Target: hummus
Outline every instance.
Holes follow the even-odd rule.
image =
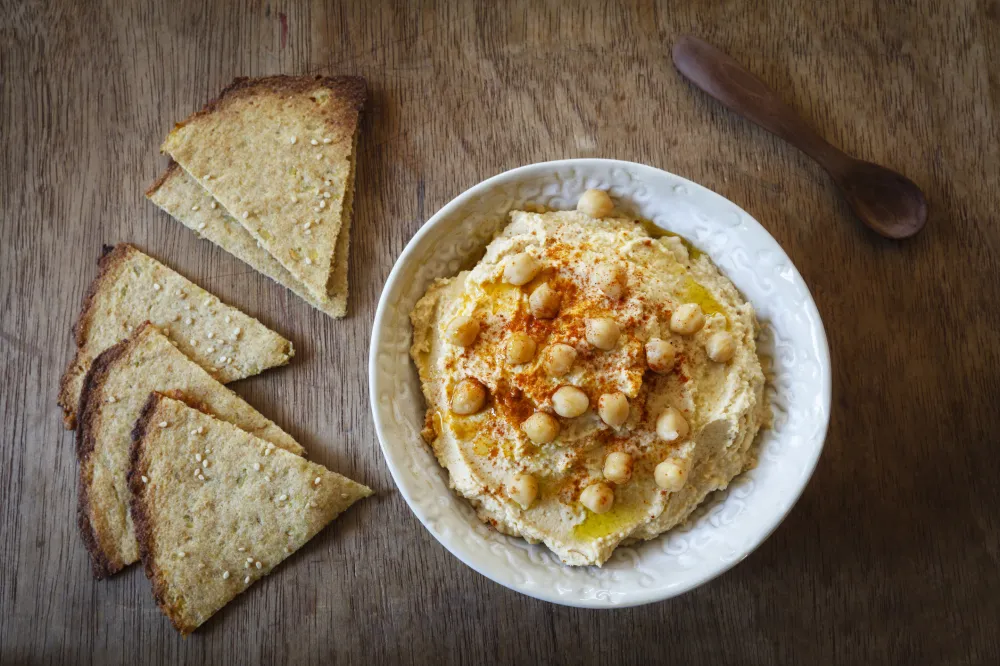
[[[428,407],[424,437],[449,475],[452,488],[470,501],[480,519],[504,533],[543,543],[567,565],[602,565],[620,543],[654,538],[684,521],[710,492],[725,488],[735,476],[756,464],[754,439],[769,417],[764,394],[764,376],[755,343],[757,328],[754,310],[708,258],[682,239],[630,218],[596,218],[578,211],[536,213],[518,210],[472,270],[435,282],[411,312],[413,331],[412,357],[418,369]]]

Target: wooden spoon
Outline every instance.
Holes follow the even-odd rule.
[[[704,41],[692,36],[683,36],[675,44],[672,51],[674,64],[681,73],[698,87],[734,111],[795,146],[816,161],[828,172],[855,213],[867,226],[883,236],[898,239],[914,236],[926,223],[927,203],[922,191],[903,175],[878,165],[853,158],[833,146],[821,137],[810,127],[768,87],[726,54]]]

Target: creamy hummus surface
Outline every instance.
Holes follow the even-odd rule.
[[[423,435],[449,473],[452,488],[470,501],[480,519],[504,533],[543,543],[567,564],[600,566],[622,542],[651,539],[684,521],[710,492],[725,488],[735,476],[756,464],[754,438],[770,417],[764,395],[764,376],[756,348],[757,325],[753,309],[708,258],[679,237],[652,232],[653,226],[615,215],[606,193],[591,190],[582,197],[578,211],[535,213],[518,210],[472,270],[434,283],[412,311],[413,339],[411,354],[420,374],[428,409]]]

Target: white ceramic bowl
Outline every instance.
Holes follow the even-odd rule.
[[[831,402],[831,373],[829,351],[821,319],[802,277],[773,238],[751,216],[730,201],[684,178],[644,165],[613,160],[577,159],[534,164],[505,172],[468,189],[435,214],[408,243],[386,282],[374,321],[369,360],[370,397],[376,430],[388,465],[397,486],[416,516],[444,547],[476,571],[513,590],[558,604],[602,608],[638,605],[676,596],[724,572],[749,554],[777,527],[801,494],[818,461],[828,425]],[[529,202],[559,209],[572,209],[581,193],[588,188],[608,189],[619,205],[683,236],[705,251],[756,308],[763,330],[759,345],[761,354],[772,358],[768,384],[775,418],[774,427],[763,433],[758,467],[736,478],[725,491],[712,494],[686,524],[651,541],[619,548],[603,568],[565,566],[544,547],[499,534],[481,523],[465,500],[449,491],[447,476],[419,434],[424,421],[425,406],[415,368],[407,352],[412,339],[408,314],[434,278],[452,276],[475,263],[492,237],[505,223],[507,213]]]

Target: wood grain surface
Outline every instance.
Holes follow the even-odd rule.
[[[0,0],[0,630],[2,663],[579,663],[1000,664],[1000,212],[1000,2],[993,0],[546,3],[521,0],[494,3],[278,2]],[[618,611],[582,611],[534,601],[488,581],[449,555],[414,518],[392,482],[376,441],[368,405],[366,362],[371,323],[383,281],[406,242],[433,212],[468,186],[515,165],[574,156],[614,157],[651,164],[696,180],[749,210],[781,243],[809,283],[826,324],[835,364],[833,419],[818,471],[791,515],[755,553],[722,577],[669,602]],[[377,490],[188,640],[182,640],[158,611],[139,567],[95,583],[74,520],[76,482],[72,435],[61,428],[55,390],[71,351],[70,327],[103,243],[131,241],[291,338],[299,351],[292,365],[234,385],[238,392],[304,443],[316,460]],[[371,101],[363,121],[350,272],[350,318],[335,322],[175,223],[141,194],[166,163],[157,148],[169,128],[239,75],[310,72],[360,74],[370,81]],[[823,172],[810,160],[691,88],[670,65],[669,44],[688,31],[717,44],[775,89],[835,144],[860,157],[901,170],[925,190],[932,208],[926,230],[908,242],[885,241],[855,222]]]

